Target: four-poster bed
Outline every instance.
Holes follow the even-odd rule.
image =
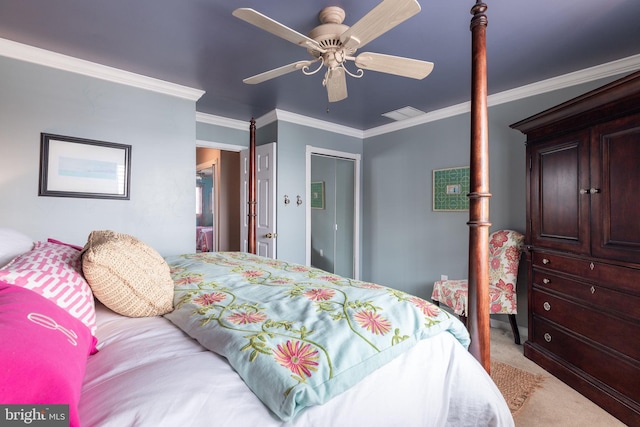
[[[483,310],[486,266],[488,185],[484,48],[485,4],[478,2],[473,9],[474,65],[472,137],[470,233],[470,285],[474,309],[469,315],[471,335],[456,317],[419,298],[380,285],[342,277],[309,267],[255,255],[256,228],[255,121],[250,123],[249,252],[190,253],[164,258],[135,237],[109,231],[93,231],[83,249],[54,240],[32,243],[25,236],[12,261],[0,268],[0,333],[8,333],[1,325],[10,324],[13,338],[22,327],[40,333],[53,329],[51,346],[69,353],[47,362],[48,352],[15,339],[3,341],[0,365],[46,368],[73,360],[56,372],[57,395],[38,380],[46,381],[49,375],[30,375],[28,383],[7,384],[0,380],[0,403],[68,403],[71,426],[179,425],[202,426],[250,425],[292,427],[349,425],[404,426],[513,426],[513,418],[498,388],[488,375],[488,310]],[[46,304],[47,322],[14,315],[15,289],[21,285],[37,291],[26,293]],[[82,307],[70,310],[45,294],[52,282],[78,297]],[[471,354],[466,350],[472,340]]]
[[[472,34],[472,76],[470,153],[469,236],[469,296],[469,310],[467,324],[471,337],[470,353],[480,362],[488,373],[490,369],[490,356],[489,279],[488,259],[489,235],[489,199],[491,195],[489,191],[488,128],[487,97],[486,30],[488,21],[486,15],[487,5],[478,0],[471,10],[472,17],[470,27]],[[249,165],[248,238],[248,252],[255,254],[255,216],[256,197],[255,186],[255,134],[256,128],[255,121],[252,117],[250,124]]]

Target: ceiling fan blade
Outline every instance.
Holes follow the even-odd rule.
[[[250,77],[244,79],[243,82],[247,84],[257,84],[294,71],[299,70],[313,63],[318,61],[318,59],[314,60],[310,60],[300,61],[267,71],[257,75]]]
[[[335,102],[340,101],[347,98],[346,76],[343,68],[339,67],[328,70],[327,76],[325,81],[325,85],[327,89],[328,97],[328,102]]]
[[[282,38],[292,43],[305,47],[314,49],[318,51],[323,51],[318,42],[262,14],[251,8],[239,8],[234,10],[232,15],[270,33]]]
[[[358,55],[355,59],[355,63],[358,67],[363,69],[386,73],[417,79],[422,79],[428,76],[434,68],[434,63],[408,58],[368,52],[365,52]]]
[[[384,0],[343,33],[340,38],[341,41],[346,48],[360,48],[379,36],[413,16],[421,10],[420,6],[416,0]]]

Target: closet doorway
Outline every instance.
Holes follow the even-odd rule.
[[[347,277],[358,279],[359,271],[359,171],[360,155],[307,146],[307,242],[307,263],[312,266]]]

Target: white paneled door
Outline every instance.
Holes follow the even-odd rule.
[[[257,238],[256,247],[257,254],[271,258],[276,258],[276,241],[277,237],[276,228],[276,143],[256,146],[256,190],[257,196],[256,215],[256,234]],[[241,180],[242,184],[241,213],[242,217],[241,242],[242,250],[247,251],[248,247],[247,237],[248,233],[248,193],[249,149],[241,151]]]

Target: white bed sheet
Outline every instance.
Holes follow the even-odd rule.
[[[197,427],[292,426],[334,427],[366,425],[378,427],[397,426],[514,426],[513,419],[503,398],[496,386],[479,364],[448,332],[421,342],[408,352],[378,370],[351,389],[323,405],[309,408],[289,423],[284,423],[271,413],[249,389],[224,358],[208,351],[163,317],[129,318],[118,315],[98,303],[97,312],[99,352],[89,358],[79,408],[80,419],[83,427],[106,426],[122,427],[131,426]]]

